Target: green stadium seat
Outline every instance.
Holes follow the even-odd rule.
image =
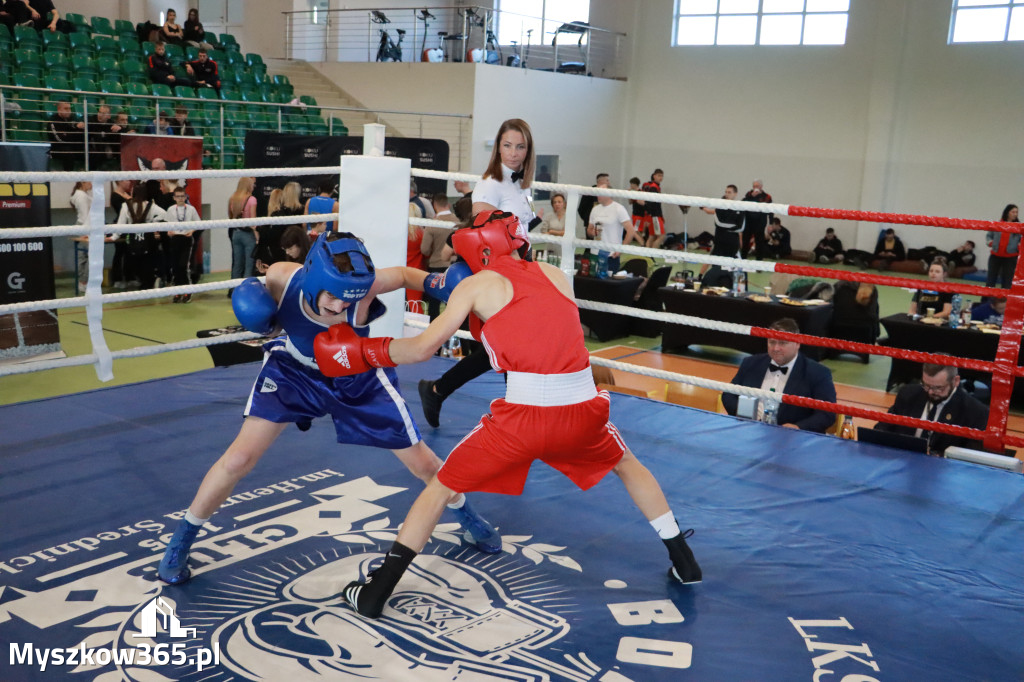
[[[224,84],[221,90],[221,98],[224,100],[241,100],[241,95],[237,88],[230,87],[226,84]]]
[[[224,33],[219,34],[219,41],[221,46],[236,51],[240,50],[237,40],[232,34]]]
[[[126,32],[121,32],[117,34],[117,42],[122,54],[142,54],[142,49],[134,30]]]
[[[121,64],[120,59],[116,57],[106,56],[101,56],[97,61],[97,67],[101,75],[101,80],[120,80]]]
[[[134,34],[135,32],[135,26],[131,21],[123,19],[116,19],[114,22],[114,27],[117,33],[120,34],[130,32]]]
[[[171,88],[171,87],[165,84],[151,84],[151,90],[153,95],[165,97],[174,97],[174,93]],[[161,103],[162,106],[167,103]]]
[[[148,125],[154,118],[155,111],[153,106],[149,105],[137,105],[130,105],[127,109],[130,122],[136,125]]]
[[[73,80],[73,90],[81,92],[97,92],[98,89],[96,83],[92,79],[81,77],[75,77]]]
[[[145,96],[147,97],[151,95],[151,89],[145,84],[133,82],[125,83],[125,93],[129,95],[138,96]]]
[[[144,83],[149,81],[148,72],[146,66],[140,61],[123,60],[120,64],[122,74],[125,81],[136,83]]]
[[[42,76],[44,69],[44,65],[41,56],[38,51],[28,48],[18,48],[14,50],[13,61],[18,71],[32,74],[37,76]]]
[[[260,54],[255,53],[247,53],[245,56],[246,64],[251,67],[258,65],[264,65],[264,62]]]
[[[95,81],[99,79],[99,70],[97,64],[89,54],[76,53],[72,57],[72,68],[74,77],[84,77]]]
[[[225,52],[217,49],[213,49],[208,52],[209,58],[216,62],[221,67],[227,66],[227,58]]]
[[[86,27],[90,32],[92,28],[83,15],[78,13],[69,12],[64,15],[65,20],[77,27]]]
[[[42,61],[48,75],[62,75],[68,78],[71,76],[72,69],[71,62],[67,54],[58,50],[48,50],[43,54]]]
[[[0,24],[0,64],[6,65],[8,62],[8,56],[13,49],[14,43],[13,38],[7,29],[6,25]]]
[[[171,63],[177,63],[184,59],[184,50],[181,46],[169,43],[165,44],[165,54]]]
[[[337,131],[340,128],[347,129],[342,119],[335,117],[331,117],[330,120],[330,124],[329,124],[333,134],[338,134]]]
[[[32,49],[38,52],[42,50],[42,42],[39,34],[32,26],[16,26],[14,29],[14,40],[15,44],[18,49]]]
[[[174,93],[176,98],[195,99],[196,97],[196,89],[190,86],[179,85],[174,87]],[[182,104],[189,108],[193,103],[186,102],[182,102]]]
[[[70,48],[73,53],[81,53],[92,54],[94,47],[91,37],[87,34],[83,33],[72,33],[68,36],[70,43]]]
[[[59,74],[49,73],[45,79],[45,87],[52,90],[72,90],[72,82],[68,75],[64,74]],[[46,95],[49,97],[59,99],[68,97],[70,95],[54,93]]]
[[[100,92],[104,93],[121,95],[126,94],[125,86],[118,80],[113,80],[109,78],[105,78],[99,84]]]
[[[226,61],[226,65],[231,67],[233,69],[241,71],[245,65],[245,60],[241,53],[231,50],[229,50],[224,53]]]
[[[185,60],[190,61],[196,61],[198,58],[198,54],[199,48],[194,46],[185,46]]]
[[[317,106],[317,102],[315,98],[309,95],[301,95],[299,101],[307,105],[307,113],[319,116],[321,111],[319,106]]]
[[[97,35],[93,37],[93,44],[95,49],[94,56],[120,58],[121,51],[116,41],[110,35]]]
[[[155,53],[155,43],[150,41],[146,41],[141,43],[142,50],[145,57],[149,58],[148,57]]]
[[[104,17],[93,16],[90,21],[93,33],[109,36],[115,35],[115,31],[114,27],[109,19]]]
[[[42,39],[42,49],[45,51],[60,51],[70,55],[71,49],[70,41],[67,34],[59,32],[44,31],[41,35]]]
[[[253,74],[242,72],[238,72],[236,80],[241,89],[255,88],[258,84]]]

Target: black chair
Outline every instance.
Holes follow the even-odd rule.
[[[622,269],[634,276],[639,277],[647,277],[648,273],[648,261],[644,258],[636,258],[626,262],[622,265]]]
[[[833,338],[875,345],[880,333],[878,294],[877,288],[872,288],[871,296],[867,304],[863,305],[856,300],[859,284],[854,282],[839,281],[834,285],[833,313],[830,325],[830,336]],[[859,357],[864,364],[868,364],[871,355],[867,353],[852,353]],[[836,357],[847,351],[829,349],[826,357]]]
[[[659,289],[666,286],[672,270],[672,266],[663,266],[656,269],[651,275],[645,284],[640,296],[635,305],[642,309],[660,312],[664,310],[660,295]],[[664,323],[660,321],[636,318],[632,318],[630,329],[630,334],[647,337],[658,337],[662,332]]]

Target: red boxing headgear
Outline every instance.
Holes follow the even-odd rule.
[[[510,254],[527,242],[518,234],[519,221],[516,216],[510,213],[499,211],[488,213],[481,212],[477,215],[470,229],[459,229],[452,234],[452,247],[459,256],[464,259],[474,274],[492,263],[499,257]]]

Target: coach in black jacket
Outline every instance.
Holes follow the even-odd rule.
[[[744,360],[731,383],[754,388],[779,388],[780,393],[806,397],[836,403],[836,392],[830,370],[819,363],[799,354],[800,343],[768,339],[768,353],[753,355]],[[792,425],[799,429],[823,433],[835,423],[836,417],[833,413],[782,403],[778,408],[777,423],[781,425]],[[800,333],[796,322],[790,318],[782,318],[771,325],[770,329],[794,333]],[[735,415],[738,401],[736,394],[724,393],[722,397],[723,406],[729,414]]]
[[[905,385],[899,391],[892,407],[888,410],[889,414],[918,418],[982,430],[986,428],[988,417],[988,407],[959,387],[960,379],[957,368],[934,364],[923,364],[922,383]],[[874,428],[896,433],[928,438],[929,454],[942,455],[947,447],[954,445],[974,449],[982,449],[982,442],[968,438],[879,422]]]

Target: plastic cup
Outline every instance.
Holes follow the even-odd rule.
[[[930,307],[926,309],[926,317],[931,318],[935,316],[936,309],[932,307]]]

